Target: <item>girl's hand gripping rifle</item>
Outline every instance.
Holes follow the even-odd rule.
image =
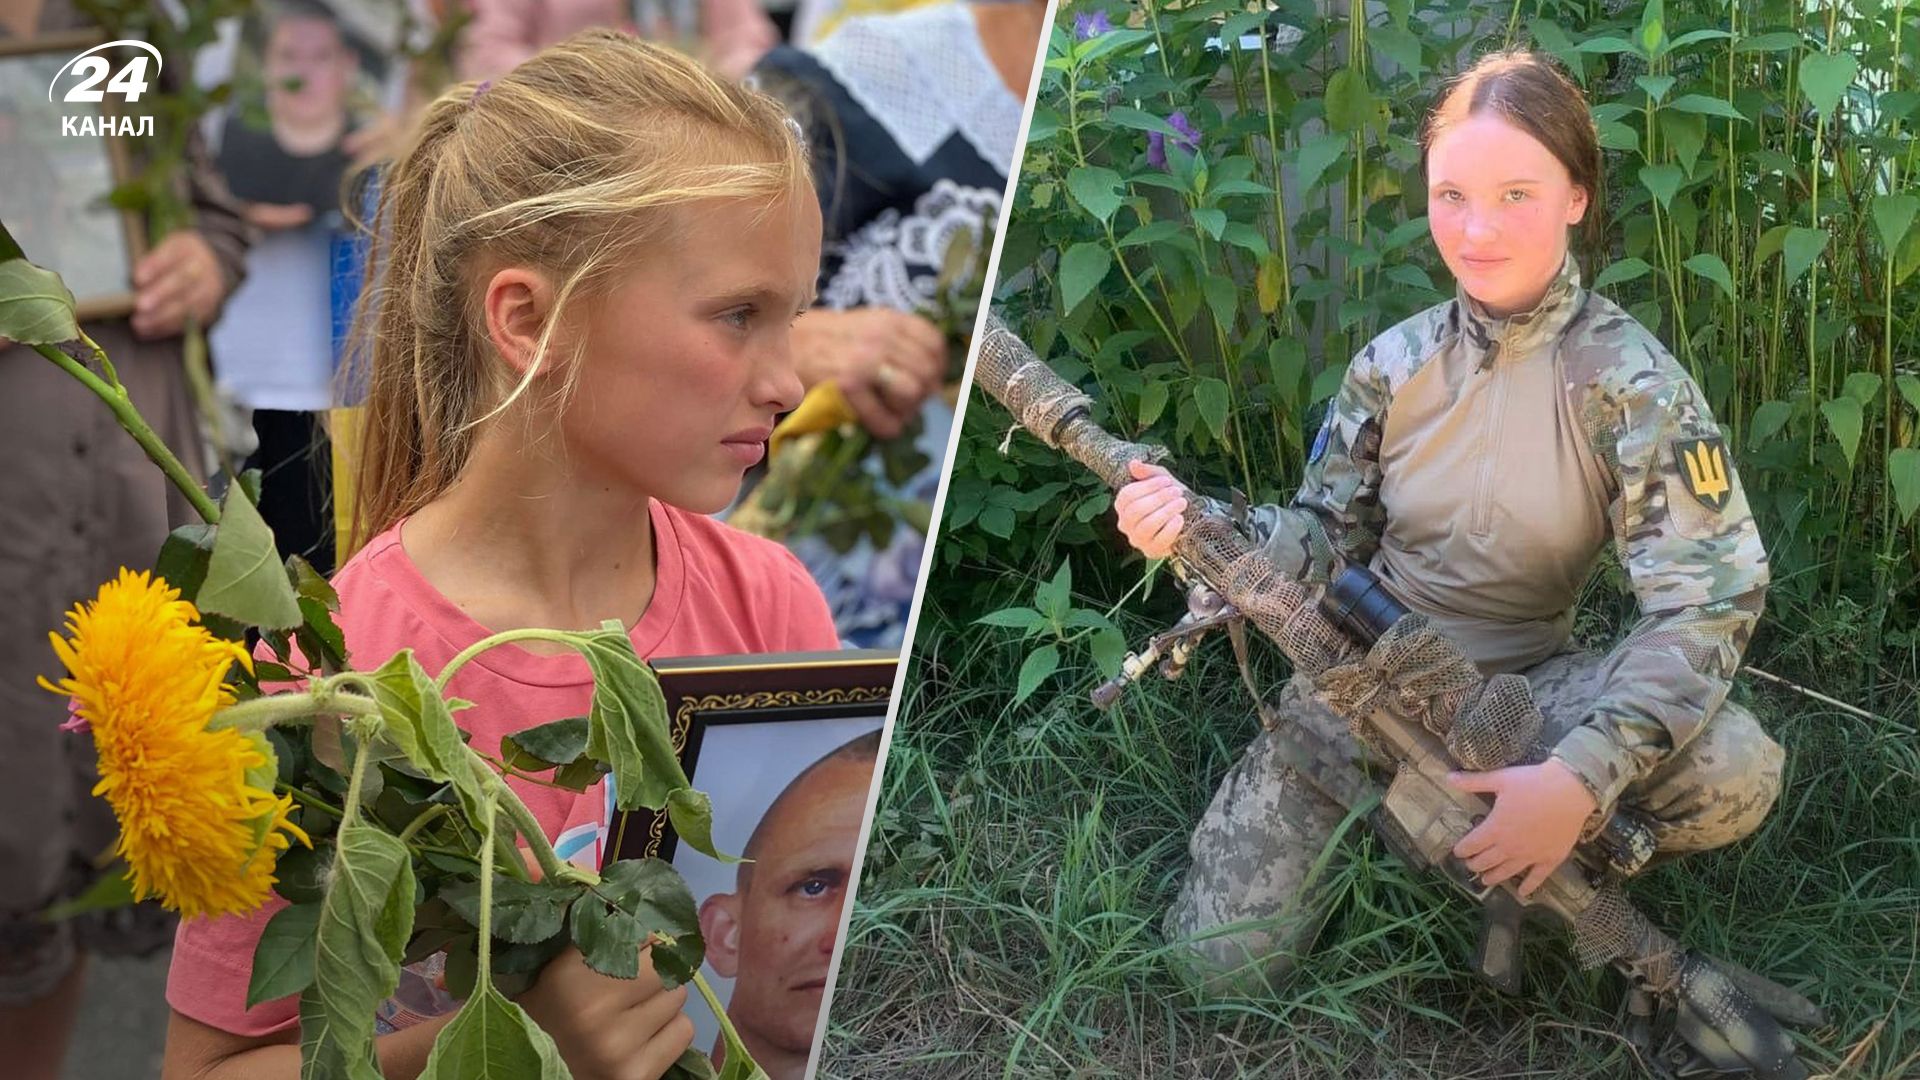
[[[1326,590],[1287,578],[1222,513],[1191,499],[1172,556],[1190,578],[1223,597],[1233,616],[1251,623],[1280,647],[1363,743],[1397,768],[1371,820],[1397,855],[1414,867],[1434,869],[1482,905],[1487,919],[1476,957],[1476,969],[1506,990],[1518,990],[1518,923],[1524,914],[1546,914],[1572,931],[1575,954],[1585,967],[1608,962],[1629,977],[1636,1039],[1645,1044],[1653,1000],[1673,1025],[1657,1060],[1675,1076],[1750,1075],[1770,1080],[1797,1080],[1808,1075],[1780,1021],[1807,1027],[1824,1023],[1820,1010],[1794,992],[1730,964],[1685,949],[1632,907],[1619,882],[1652,855],[1652,833],[1629,811],[1619,811],[1524,901],[1509,885],[1486,887],[1451,851],[1490,809],[1484,796],[1455,789],[1444,777],[1457,769],[1484,771],[1546,756],[1539,741],[1542,719],[1522,675],[1505,674],[1483,679],[1471,661],[1419,615],[1406,612],[1363,566],[1347,566]],[[1114,490],[1130,482],[1129,461],[1158,461],[1163,450],[1117,438],[1091,420],[1089,397],[1054,373],[992,313],[981,341],[974,379],[1033,434],[1087,466]],[[1262,710],[1301,776],[1348,808],[1380,793],[1367,775],[1339,748]],[[1101,691],[1110,703],[1117,686]]]

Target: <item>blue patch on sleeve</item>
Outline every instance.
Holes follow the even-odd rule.
[[[1330,440],[1330,436],[1333,425],[1333,417],[1330,411],[1328,417],[1323,423],[1312,446],[1309,456],[1309,464],[1317,463],[1323,456]]]

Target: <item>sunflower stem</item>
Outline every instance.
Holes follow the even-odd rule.
[[[230,728],[244,732],[259,732],[275,726],[300,723],[321,715],[379,716],[379,704],[361,695],[343,693],[326,679],[314,680],[308,693],[284,693],[243,701],[219,711],[209,723],[210,729]]]
[[[451,811],[451,806],[444,804],[436,804],[425,809],[404,827],[397,837],[402,843],[406,843],[424,827]]]
[[[503,778],[489,767],[479,752],[468,746],[469,759],[484,788],[506,813],[513,826],[527,839],[529,847],[545,878],[550,881],[579,883],[591,886],[599,882],[600,875],[560,859],[539,821]]]
[[[36,344],[33,348],[88,388],[108,406],[120,424],[193,506],[207,524],[217,525],[221,516],[217,505],[146,422],[132,402],[100,347],[83,334],[82,340],[113,381],[104,379],[54,345]]]
[[[697,968],[693,973],[693,983],[715,1017],[723,1033],[724,1042],[730,1048],[736,1046],[744,1048],[744,1044],[730,1020],[725,1009],[710,985]],[[738,1064],[730,1061],[729,1065],[737,1069]]]
[[[369,758],[362,740],[356,736],[353,743],[354,753],[354,762],[346,795],[342,820],[340,828],[342,832],[358,821],[360,810],[360,799]]]
[[[569,644],[576,635],[566,631],[537,628],[525,628],[496,633],[484,638],[463,650],[450,660],[436,679],[436,685],[443,693],[454,674],[467,663],[482,653],[497,646],[521,640],[547,640]]]
[[[483,837],[481,850],[488,855],[482,862],[479,878],[480,897],[479,901],[480,911],[478,931],[478,978],[483,986],[491,986],[490,954],[491,950],[491,913],[494,870],[494,851],[496,812],[496,800],[487,798],[482,807],[482,827]]]

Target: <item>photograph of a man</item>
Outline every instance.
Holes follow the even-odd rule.
[[[804,1075],[846,899],[882,733],[875,730],[849,740],[812,763],[790,781],[761,816],[741,854],[748,860],[736,868],[733,891],[709,894],[699,907],[707,961],[718,974],[734,981],[727,1010],[746,1047],[774,1080],[799,1080]],[[716,1038],[711,1052],[717,1065],[722,1062],[725,1046]]]

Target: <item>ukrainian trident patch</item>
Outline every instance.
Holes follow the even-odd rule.
[[[1678,465],[1681,482],[1688,492],[1703,505],[1716,512],[1724,510],[1731,497],[1730,472],[1723,439],[1717,436],[1699,438],[1675,439],[1671,444]]]

